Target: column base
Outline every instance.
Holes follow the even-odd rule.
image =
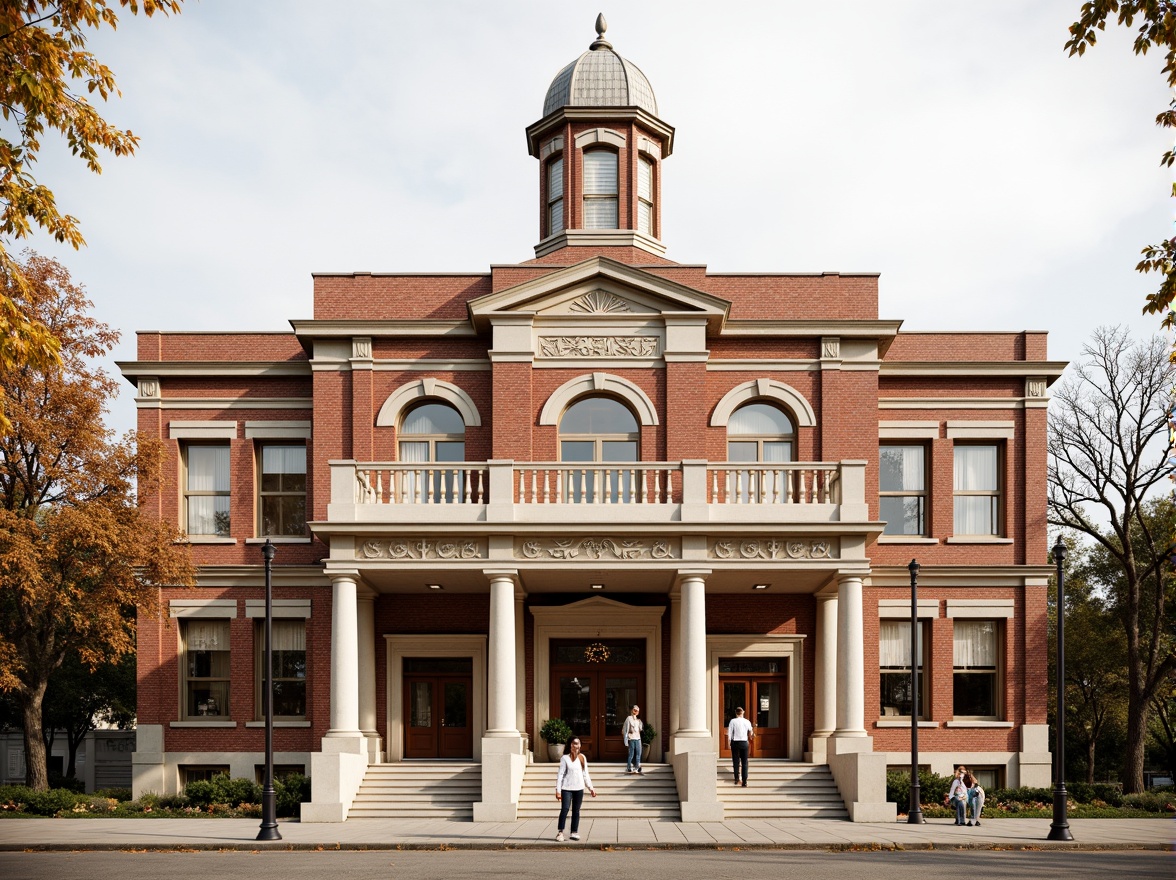
[[[515,821],[517,817],[518,801],[527,760],[524,738],[516,730],[511,738],[505,730],[492,737],[489,732],[482,739],[482,800],[473,804],[473,821]]]
[[[300,816],[302,822],[343,822],[362,783],[369,762],[367,739],[360,731],[329,731],[322,739],[322,751],[311,754],[312,801],[301,805]]]
[[[716,768],[718,757],[709,739],[675,739],[678,751],[671,757],[680,804],[682,822],[697,822],[722,821],[724,816],[724,805],[718,800]],[[696,748],[682,748],[687,743],[701,745]],[[707,748],[700,748],[704,742]]]
[[[828,763],[851,819],[855,822],[895,822],[897,814],[896,804],[886,800],[886,780],[887,754],[872,752],[872,736],[838,736],[827,739]]]
[[[384,763],[385,757],[382,745],[382,737],[375,731],[364,730],[363,734],[365,741],[369,765]]]
[[[809,763],[818,764],[828,764],[828,742],[833,732],[826,730],[823,731],[814,731],[809,740],[809,751],[804,752],[804,760]]]

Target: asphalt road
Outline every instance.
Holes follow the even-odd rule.
[[[1129,877],[1133,880],[1176,877],[1176,854],[1151,851],[985,851],[975,850],[836,852],[745,850],[674,851],[574,849],[559,851],[264,852],[147,852],[0,853],[0,876],[6,880],[94,880],[95,876],[131,880],[158,880],[172,876],[247,876],[252,880],[291,880],[302,877],[324,880],[390,880],[394,878],[443,878],[447,880],[483,880],[487,875],[515,880],[590,880],[626,876],[650,880],[775,880],[843,880],[857,877],[872,880],[909,880],[913,878],[982,877],[986,880],[1063,877],[1067,879]]]

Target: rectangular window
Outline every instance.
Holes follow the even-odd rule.
[[[976,620],[955,618],[954,623],[953,650],[953,696],[954,700],[953,713],[956,718],[999,719],[1002,707],[998,698],[1000,643],[999,622],[994,620]]]
[[[181,789],[193,782],[199,781],[210,782],[215,776],[229,776],[230,770],[228,765],[180,765]]]
[[[886,522],[884,535],[926,536],[926,447],[918,444],[904,445],[888,445],[880,446],[879,469],[881,518]]]
[[[303,720],[306,715],[306,628],[304,619],[274,619],[272,625],[272,637],[273,713],[275,718],[283,720]],[[258,619],[255,634],[256,662],[256,712],[259,719],[264,718],[263,694],[264,690],[264,619]]]
[[[954,446],[954,535],[996,536],[1001,534],[1000,448],[994,444],[958,445]]]
[[[259,531],[261,536],[279,536],[302,537],[306,535],[306,448],[304,444],[265,444],[260,449]]]
[[[879,638],[880,691],[881,698],[880,713],[881,718],[910,718],[912,709],[911,688],[911,627],[909,621],[893,620],[881,620]],[[927,643],[926,632],[926,622],[920,620],[916,628],[918,643],[915,654],[918,659],[919,683],[919,719],[929,719],[928,697],[929,693],[926,656]]]
[[[653,236],[653,163],[643,157],[638,159],[638,231]]]
[[[562,232],[564,228],[563,215],[563,158],[557,158],[548,165],[547,197],[548,209],[548,225],[547,234],[552,235]]]
[[[191,536],[207,536],[228,537],[230,533],[230,448],[227,444],[188,444],[184,450],[185,468],[186,472],[184,500],[186,533]]]
[[[230,717],[230,622],[227,620],[192,618],[181,620],[181,634],[183,642],[184,697],[183,702],[184,718],[194,720],[222,720]]]
[[[583,163],[584,229],[618,229],[618,167],[617,154],[607,150],[594,150],[583,154]]]

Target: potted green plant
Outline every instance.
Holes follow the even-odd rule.
[[[645,722],[642,727],[641,733],[642,747],[642,762],[644,763],[648,758],[651,751],[651,744],[657,735],[657,730],[651,723]]]
[[[543,723],[539,732],[540,737],[548,743],[548,753],[551,761],[558,763],[563,753],[564,745],[572,736],[572,731],[569,725],[561,718],[550,718]]]

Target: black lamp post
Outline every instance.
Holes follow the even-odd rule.
[[[925,824],[925,820],[921,807],[921,795],[918,768],[918,742],[919,690],[918,653],[921,641],[918,637],[917,594],[917,577],[920,566],[913,558],[909,565],[911,593],[911,774],[908,815],[908,824]]]
[[[272,561],[277,550],[268,538],[262,548],[264,560],[265,574],[264,668],[263,697],[265,720],[265,772],[262,796],[262,820],[256,840],[282,840],[276,821],[276,795],[273,778],[273,733],[272,626]]]
[[[1064,735],[1065,702],[1064,695],[1064,627],[1065,605],[1064,582],[1064,559],[1067,551],[1060,534],[1052,550],[1056,567],[1057,589],[1056,609],[1057,625],[1056,719],[1055,776],[1053,799],[1053,818],[1047,840],[1069,841],[1074,839],[1068,823],[1067,793],[1064,780],[1065,770]]]

